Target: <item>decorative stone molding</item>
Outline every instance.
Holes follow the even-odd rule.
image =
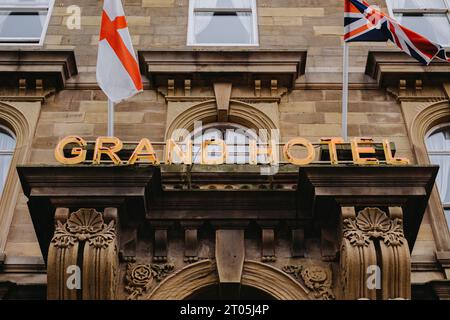
[[[75,59],[75,55],[73,51],[47,51],[43,50],[35,51],[32,50],[28,51],[19,50],[21,51],[0,51],[0,79],[3,85],[10,85],[14,87],[19,87],[19,83],[20,79],[25,80],[28,85],[35,89],[44,88],[53,88],[60,89],[64,87],[67,79],[78,73]]]
[[[3,191],[0,197],[0,260],[4,253],[11,223],[19,194],[21,189],[19,179],[15,173],[16,167],[28,162],[30,156],[33,137],[41,109],[41,102],[10,102],[6,103],[0,102],[0,123],[6,126],[13,131],[16,137],[16,149],[13,156]]]
[[[335,296],[332,290],[332,274],[330,269],[321,266],[315,265],[310,265],[306,266],[300,265],[289,265],[284,267],[283,266],[283,271],[289,274],[293,275],[299,280],[303,281],[306,286],[307,287],[312,290],[313,295],[315,299],[326,300],[334,300]]]
[[[225,81],[229,82],[237,83],[245,81],[249,84],[254,84],[254,80],[277,80],[278,86],[287,86],[291,88],[295,85],[296,79],[305,72],[306,56],[306,51],[203,51],[183,50],[177,51],[172,50],[168,51],[139,51],[139,60],[141,69],[150,80],[151,85],[156,87],[162,84],[165,85],[168,79],[182,80],[188,78],[193,78],[194,83],[199,77],[208,80],[219,77]]]
[[[344,299],[358,299],[362,298],[373,299],[380,298],[384,300],[401,298],[409,299],[411,295],[410,273],[411,267],[411,261],[408,243],[404,236],[403,227],[403,213],[401,207],[389,207],[389,215],[378,208],[365,208],[356,215],[354,207],[342,207],[342,241],[340,257],[340,275],[341,289]],[[380,287],[369,285],[369,276],[381,277]]]
[[[411,102],[402,102],[401,106],[402,110],[413,148],[413,151],[418,164],[430,164],[430,161],[425,143],[425,137],[432,128],[440,124],[450,121],[450,99],[435,103]],[[430,216],[429,222],[433,232],[433,237],[436,244],[437,251],[450,251],[450,234],[438,190],[434,187],[428,203],[427,212]]]
[[[54,236],[51,242],[55,248],[63,249],[66,248],[71,248],[78,241],[85,241],[88,245],[98,249],[104,249],[111,245],[111,244],[115,238],[115,221],[110,221],[109,224],[105,224],[101,215],[93,209],[81,209],[71,214],[65,225],[58,219]]]
[[[216,100],[207,100],[209,101],[199,102],[193,105],[191,103],[177,104],[168,103],[167,127],[166,136],[167,140],[177,130],[184,129],[190,132],[194,129],[195,122],[200,121],[204,124],[219,121],[219,115],[218,108],[216,104]],[[229,102],[228,115],[227,120],[234,123],[239,124],[254,130],[265,129],[269,133],[274,129],[279,128],[278,123],[278,103],[266,103],[254,105],[232,99]]]
[[[118,259],[116,230],[117,220],[117,208],[107,208],[103,214],[93,209],[81,209],[70,214],[67,208],[57,208],[55,215],[55,232],[50,244],[47,267],[48,287],[48,299],[55,300],[97,300],[114,299],[116,292],[116,282],[118,270]],[[67,285],[70,274],[78,272],[76,267],[79,268],[81,283],[73,289]]]
[[[357,218],[348,218],[343,221],[343,236],[354,246],[361,246],[368,247],[371,239],[382,239],[387,246],[397,246],[402,245],[405,241],[403,232],[402,219],[394,219],[392,220],[387,217],[386,213],[377,208],[366,208],[358,214]]]
[[[394,51],[369,51],[366,68],[366,73],[377,81],[379,86],[382,87],[397,85],[401,79],[402,80],[415,84],[417,80],[421,80],[423,84],[430,83],[436,84],[436,83],[448,81],[450,74],[450,66],[448,63],[441,61],[434,61],[429,66],[425,66],[419,63],[418,61],[402,52]]]
[[[134,300],[141,296],[143,293],[147,292],[158,282],[162,281],[167,275],[173,271],[174,267],[172,264],[127,264],[126,282],[127,284],[125,288],[129,295],[127,298],[129,300]]]
[[[146,298],[149,300],[182,300],[187,299],[202,289],[219,283],[219,279],[215,262],[211,260],[204,260],[191,264],[173,274],[170,275],[154,288]],[[282,300],[310,300],[309,290],[284,272],[276,268],[266,264],[255,261],[245,260],[242,276],[241,285],[253,287],[263,291],[275,299]]]

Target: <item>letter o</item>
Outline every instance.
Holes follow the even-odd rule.
[[[315,155],[315,150],[313,145],[307,140],[303,138],[295,138],[291,140],[285,145],[283,150],[285,158],[291,163],[298,166],[305,165],[309,164],[314,161]],[[306,158],[304,158],[300,159],[293,156],[290,151],[291,148],[297,145],[306,147],[307,151],[308,154]]]

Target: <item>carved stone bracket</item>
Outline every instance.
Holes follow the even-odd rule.
[[[117,208],[106,208],[103,214],[93,209],[81,209],[70,214],[68,208],[57,208],[55,216],[56,225],[54,235],[51,241],[48,256],[48,299],[83,299],[87,300],[108,299],[114,299],[118,261],[116,229],[117,221]],[[82,279],[80,284],[75,283],[72,289],[67,284],[67,278],[75,272],[76,276],[78,271],[82,273],[78,279]]]
[[[172,264],[151,264],[153,265],[145,264],[127,264],[126,282],[127,284],[125,288],[129,295],[127,298],[129,300],[135,300],[144,293],[149,291],[156,283],[164,279],[167,275],[173,271],[174,267]]]
[[[269,229],[266,228],[262,229],[262,261],[265,262],[274,262],[276,261],[275,248],[275,230],[273,229]]]
[[[303,281],[306,286],[313,291],[314,298],[324,300],[334,300],[335,296],[332,290],[332,274],[331,269],[316,265],[303,266],[305,265],[289,265],[284,267],[283,266],[283,271],[290,274],[294,275],[296,279]]]
[[[184,261],[190,263],[199,261],[198,260],[198,229],[192,228],[188,228],[186,229],[185,230],[185,254]]]
[[[292,257],[304,257],[305,252],[304,243],[304,239],[305,237],[303,228],[296,228],[292,230],[292,240],[291,253]]]
[[[153,261],[158,262],[166,262],[167,260],[168,244],[168,233],[167,229],[156,229],[154,233],[154,240]]]
[[[127,229],[121,230],[120,239],[120,247],[119,256],[122,262],[135,262],[136,260],[137,233],[137,229],[133,228],[129,228],[131,229]]]
[[[365,208],[356,215],[353,207],[343,207],[342,212],[342,241],[340,258],[341,276],[343,299],[358,299],[363,298],[384,300],[402,298],[409,299],[411,294],[410,281],[410,272],[411,266],[409,248],[403,230],[402,209],[398,207],[389,207],[389,216],[379,208]],[[369,285],[370,276],[374,276],[375,281],[373,285]],[[376,279],[381,279],[378,284]]]

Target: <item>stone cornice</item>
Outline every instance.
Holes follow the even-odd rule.
[[[441,84],[444,82],[448,82],[450,78],[450,64],[445,62],[435,61],[427,66],[423,65],[404,53],[391,51],[369,51],[366,67],[366,74],[375,79],[380,87],[393,86],[398,86],[401,80],[405,80],[407,85],[408,82],[422,81],[423,84]]]
[[[167,51],[139,51],[139,59],[141,70],[150,80],[151,86],[167,85],[167,79],[181,80],[186,79],[192,79],[195,85],[196,81],[206,82],[220,79],[220,81],[238,83],[252,83],[256,80],[268,81],[277,80],[279,86],[284,86],[290,89],[295,86],[295,82],[300,75],[304,74],[306,61],[306,51],[183,51],[169,50]]]
[[[78,73],[75,59],[75,55],[73,51],[36,51],[32,50],[28,51],[21,51],[0,51],[0,80],[3,85],[15,87],[21,86],[25,89],[35,89],[41,85],[35,81],[43,80],[42,84],[43,88],[52,88],[61,89],[65,87],[66,80]],[[26,80],[19,85],[19,80]]]

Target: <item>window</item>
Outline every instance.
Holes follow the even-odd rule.
[[[250,160],[250,154],[249,149],[250,141],[261,143],[261,139],[257,135],[255,131],[239,125],[230,123],[212,123],[194,130],[190,135],[191,140],[193,141],[192,156],[193,163],[200,163],[201,159],[202,145],[203,141],[212,140],[223,140],[227,147],[227,151],[226,164],[247,164]],[[212,159],[218,158],[222,156],[222,152],[220,146],[210,146],[208,149],[208,157]],[[258,161],[262,163],[267,160],[264,155],[258,156]]]
[[[411,29],[444,46],[450,46],[450,0],[387,0],[389,11],[391,16],[395,17],[398,22]]]
[[[0,5],[0,44],[29,44],[42,45],[44,40],[54,3],[54,0],[1,0]]]
[[[436,182],[443,204],[444,210],[450,227],[450,124],[446,124],[434,128],[426,138],[426,144],[431,163],[441,166],[440,167]]]
[[[189,15],[188,38],[188,45],[197,45],[222,46],[231,45],[235,46],[252,45],[258,45],[257,19],[256,10],[256,0],[190,0]]]
[[[1,125],[0,126],[0,197],[2,193],[4,188],[4,187],[8,174],[10,165],[13,155],[15,147],[16,141],[14,134],[7,128]]]

